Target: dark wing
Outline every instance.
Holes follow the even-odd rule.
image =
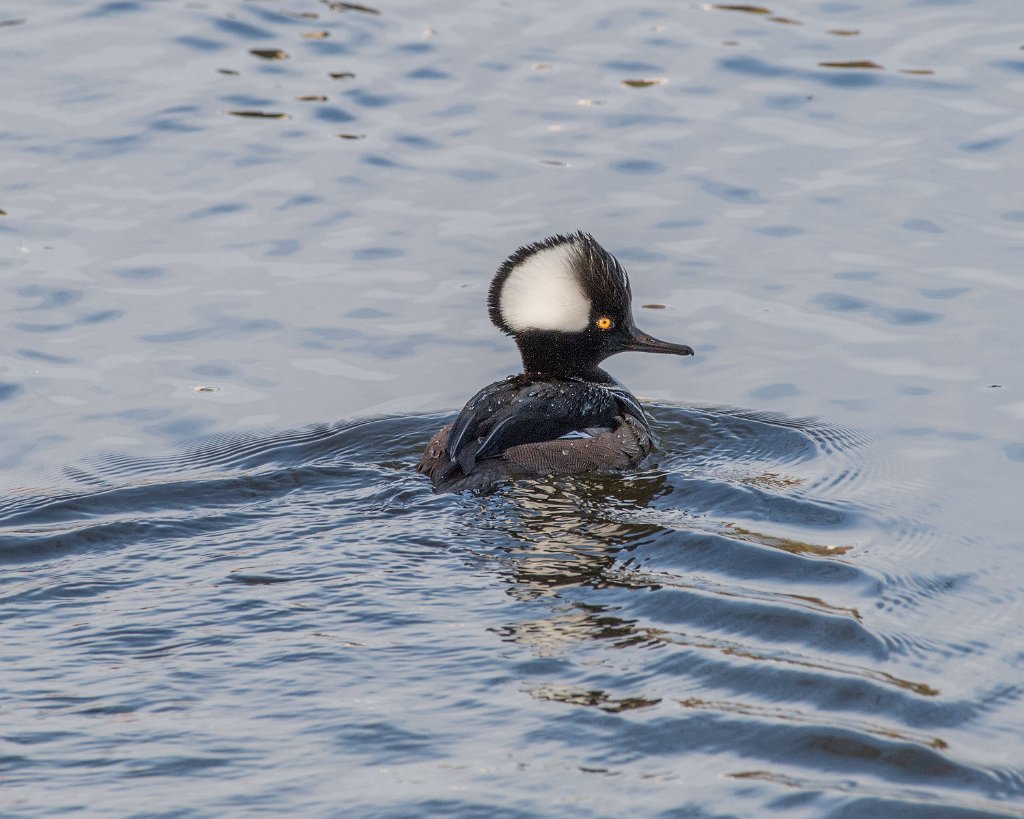
[[[468,403],[456,421],[448,438],[448,456],[468,475],[477,461],[500,454],[512,446],[553,440],[582,428],[615,426],[615,418],[622,413],[618,397],[604,386],[578,381],[533,381],[525,376],[493,384],[483,390]]]
[[[417,471],[427,475],[435,485],[445,477],[451,471],[449,458],[447,452],[447,444],[453,425],[449,423],[436,433],[431,439],[425,448],[420,463],[416,466]]]
[[[624,416],[616,428],[587,438],[565,439],[508,447],[499,458],[488,458],[476,463],[471,473],[467,474],[449,460],[446,448],[452,425],[444,426],[430,441],[417,468],[432,480],[436,492],[454,492],[469,490],[485,493],[492,492],[501,482],[527,477],[616,471],[631,468],[640,463],[650,450],[651,442],[645,426],[631,416]]]
[[[481,441],[491,429],[493,420],[501,420],[491,412],[494,407],[511,406],[513,397],[519,389],[521,379],[510,378],[500,382],[493,383],[482,389],[468,401],[451,427],[446,446],[448,457],[452,463],[460,463],[467,474],[472,467],[473,459]]]
[[[617,383],[613,386],[602,387],[611,395],[618,405],[623,416],[631,417],[637,420],[643,427],[649,437],[651,432],[648,420],[638,399],[622,386]]]
[[[524,470],[538,474],[573,474],[621,470],[636,466],[651,450],[651,439],[646,425],[630,416],[622,416],[620,425],[593,437],[550,441],[524,446],[513,446],[505,451],[504,458],[511,465],[513,472]]]

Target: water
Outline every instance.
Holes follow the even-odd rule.
[[[535,3],[354,8],[313,2],[10,2],[0,11],[0,300],[5,342],[0,353],[0,597],[2,601],[0,810],[4,815],[301,813],[307,815],[1024,816],[1024,571],[1020,568],[1024,390],[1020,377],[1024,228],[1020,151],[1024,21],[1015,2],[812,3],[759,9],[661,3],[560,9]],[[492,270],[517,245],[578,227],[593,232],[630,270],[641,328],[696,347],[693,361],[623,354],[608,367],[646,401],[661,448],[636,475],[529,483],[486,497],[433,495],[413,467],[425,442],[479,386],[515,370],[513,347],[490,326],[482,304]]]

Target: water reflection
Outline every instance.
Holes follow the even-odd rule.
[[[861,609],[856,590],[869,581],[852,560],[855,544],[818,543],[776,530],[814,522],[844,533],[851,518],[868,513],[823,502],[799,473],[824,450],[834,459],[831,467],[846,470],[854,435],[807,422],[730,412],[659,407],[654,422],[670,452],[658,466],[638,476],[520,483],[479,502],[459,525],[459,539],[480,541],[508,579],[507,595],[529,606],[533,616],[511,620],[493,630],[504,640],[526,647],[539,658],[570,660],[577,656],[595,671],[552,675],[525,688],[534,699],[612,713],[681,707],[707,730],[706,714],[755,732],[788,725],[794,755],[798,747],[874,760],[870,766],[884,778],[942,772],[978,782],[978,774],[941,757],[950,741],[928,729],[959,723],[971,711],[969,703],[939,702],[940,688],[931,680],[909,679],[886,668],[894,656],[892,638],[874,631]],[[771,509],[772,534],[748,525],[766,505]],[[618,651],[632,651],[629,675],[611,673]],[[712,560],[694,559],[694,537],[712,543]],[[746,750],[771,760],[777,753],[755,741]],[[724,696],[682,695],[682,691],[718,692]],[[692,735],[695,726],[680,722],[680,730]],[[814,593],[799,590],[811,581]]]
[[[659,406],[651,413],[663,447],[659,461],[639,474],[517,482],[490,496],[436,496],[412,468],[425,441],[442,418],[391,418],[261,436],[225,436],[163,461],[111,456],[94,469],[67,474],[80,487],[71,493],[31,494],[0,504],[4,559],[10,565],[76,552],[96,555],[217,541],[239,550],[255,530],[274,561],[237,565],[221,573],[234,589],[289,591],[309,585],[305,562],[281,565],[283,543],[315,545],[331,534],[340,573],[354,572],[355,544],[365,540],[381,554],[370,565],[387,580],[388,595],[398,582],[417,584],[422,566],[398,572],[395,560],[411,547],[449,550],[501,582],[508,606],[469,625],[527,653],[518,692],[538,704],[629,720],[623,723],[590,725],[602,742],[629,743],[646,755],[681,754],[680,736],[689,750],[728,747],[767,766],[733,772],[737,778],[771,776],[772,765],[872,775],[881,781],[930,783],[936,776],[951,777],[964,787],[987,789],[988,773],[950,759],[948,732],[978,713],[976,702],[945,696],[935,680],[900,674],[901,636],[878,632],[863,606],[870,579],[857,565],[857,545],[819,542],[799,534],[807,526],[856,539],[855,521],[875,512],[815,496],[836,483],[835,470],[856,474],[857,435],[810,422],[722,409]],[[558,741],[585,745],[595,741],[573,731],[583,723],[568,722]],[[334,645],[366,649],[370,642],[333,635]],[[320,594],[295,611],[325,604]],[[395,628],[412,612],[388,615]],[[447,606],[449,589],[430,589]],[[157,650],[173,635],[160,633]]]
[[[89,803],[93,813],[268,811],[368,815],[489,814],[937,816],[1021,813],[1019,479],[1024,453],[1013,329],[1018,324],[1021,210],[1014,161],[1024,51],[1002,4],[971,2],[637,5],[290,3],[10,2],[0,14],[0,58],[10,83],[0,227],[8,355],[0,357],[6,491],[0,495],[0,615],[4,620],[5,796],[31,814]],[[505,354],[478,311],[493,248],[575,217],[615,234],[622,257],[648,269],[638,303],[668,306],[650,319],[691,324],[711,342],[699,367],[678,384],[640,368],[626,379],[665,398],[689,396],[841,419],[873,435],[721,408],[653,407],[661,450],[638,476],[509,489],[496,498],[435,498],[410,468],[439,419],[407,414],[447,407]],[[310,421],[369,417],[372,421],[296,429]],[[438,383],[434,365],[445,360],[456,383]],[[147,775],[144,800],[127,784]]]

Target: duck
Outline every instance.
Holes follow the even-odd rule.
[[[555,476],[628,471],[640,464],[653,448],[653,434],[641,403],[626,387],[599,366],[610,356],[629,351],[689,356],[695,355],[691,346],[659,340],[637,328],[632,314],[632,295],[628,276],[621,263],[588,233],[557,234],[519,248],[499,266],[488,290],[487,307],[492,324],[515,341],[522,360],[522,372],[486,386],[468,400],[456,419],[432,436],[416,469],[430,479],[436,493],[472,491],[485,495],[506,482]]]

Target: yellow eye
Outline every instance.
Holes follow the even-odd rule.
[[[606,316],[602,316],[597,319],[595,323],[598,328],[602,330],[610,330],[613,326],[613,322],[611,318]]]

